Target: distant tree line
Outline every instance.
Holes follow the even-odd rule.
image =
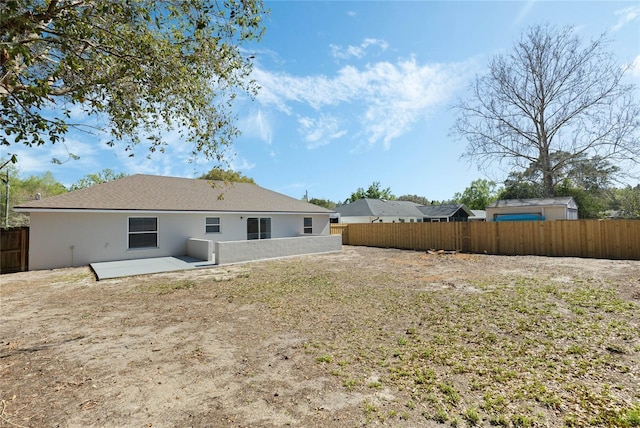
[[[559,196],[572,196],[578,205],[580,218],[602,218],[610,216],[640,219],[640,184],[633,186],[614,187],[612,177],[617,172],[617,168],[604,159],[585,159],[562,172],[562,177],[554,178],[554,195]],[[328,199],[316,198],[309,198],[307,202],[330,209],[364,198],[406,201],[424,205],[464,204],[471,209],[484,210],[486,206],[499,199],[520,199],[545,197],[545,193],[536,164],[532,163],[526,171],[510,174],[500,187],[492,180],[481,179],[475,180],[461,192],[456,192],[449,200],[430,200],[424,196],[409,194],[396,197],[389,187],[383,188],[380,182],[376,181],[366,188],[359,187],[342,202],[335,202]],[[45,198],[88,187],[125,177],[125,173],[117,173],[108,168],[96,173],[88,174],[68,187],[57,181],[51,172],[21,177],[15,165],[1,160],[0,165],[5,164],[0,171],[0,213],[3,227],[5,226],[7,193],[9,210],[8,225],[12,227],[28,225],[29,221],[28,216],[14,212],[13,207],[40,198]],[[198,178],[204,179],[256,184],[252,178],[232,170],[214,168]]]
[[[573,197],[579,207],[579,217],[584,219],[603,218],[610,216],[622,218],[640,218],[640,184],[635,186],[613,187],[611,177],[617,168],[604,160],[595,163],[591,158],[566,171],[563,178],[555,181],[554,192],[556,197],[569,196]],[[341,204],[327,199],[313,198],[308,202],[330,209],[364,198],[409,201],[423,205],[465,204],[469,208],[475,210],[483,210],[490,204],[501,199],[524,199],[545,197],[545,190],[536,173],[535,165],[533,165],[523,173],[511,173],[502,186],[498,186],[494,181],[483,179],[474,180],[464,191],[455,193],[449,200],[429,200],[426,196],[410,195],[395,196],[390,188],[382,188],[380,182],[373,182],[367,189],[359,188]]]

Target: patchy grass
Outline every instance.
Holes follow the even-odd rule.
[[[315,358],[328,373],[339,374],[345,390],[366,393],[384,386],[396,399],[379,404],[368,401],[363,404],[366,421],[383,420],[390,415],[428,419],[452,426],[488,425],[522,427],[545,426],[637,426],[640,391],[636,382],[639,369],[640,310],[637,302],[621,297],[614,285],[591,278],[578,278],[559,284],[552,280],[553,272],[532,276],[527,273],[503,275],[471,276],[450,288],[435,288],[421,281],[404,282],[401,276],[378,274],[371,276],[355,273],[350,277],[328,270],[311,269],[303,264],[292,262],[270,271],[265,282],[237,282],[244,291],[238,293],[267,305],[286,329],[298,330],[312,338]],[[375,382],[368,380],[371,372],[382,374]]]
[[[173,293],[179,290],[187,290],[195,287],[196,285],[195,281],[189,280],[179,280],[175,281],[161,281],[145,283],[144,285],[140,285],[137,287],[139,291],[144,292],[150,293],[154,293],[162,295]]]
[[[204,426],[208,425],[336,427],[350,426],[537,427],[640,427],[640,262],[533,257],[510,257],[456,254],[439,256],[401,250],[346,247],[341,253],[259,262],[244,266],[207,269],[95,282],[87,269],[23,273],[2,284],[4,343],[2,347],[2,419],[9,426],[104,426],[106,414],[113,426],[136,425]]]

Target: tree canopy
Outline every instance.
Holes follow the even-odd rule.
[[[350,203],[363,198],[379,199],[394,200],[395,197],[389,188],[382,189],[380,182],[373,182],[366,190],[362,188],[358,188],[355,192],[352,193],[350,197],[345,200],[344,204]]]
[[[588,158],[615,163],[628,161],[640,163],[640,145],[638,136],[640,124],[640,108],[636,85],[625,83],[624,77],[629,67],[617,64],[612,54],[606,50],[608,40],[603,36],[584,44],[571,28],[560,29],[547,25],[530,27],[510,53],[497,55],[490,61],[487,74],[476,78],[472,84],[470,97],[456,105],[459,114],[453,128],[453,133],[466,139],[467,147],[464,156],[484,167],[505,161],[516,174],[534,164],[539,172],[544,195],[553,197],[555,186],[564,179],[563,172]]]
[[[402,201],[408,201],[423,205],[428,205],[431,203],[430,202],[427,198],[423,196],[414,195],[406,194],[408,195],[404,195],[397,197],[397,200]]]
[[[245,42],[261,38],[263,30],[263,6],[261,0],[130,0],[126,1],[98,0],[13,0],[0,3],[0,130],[0,144],[7,146],[20,143],[30,146],[58,142],[72,127],[92,129],[82,124],[88,116],[96,116],[105,124],[99,128],[110,134],[109,146],[120,142],[131,157],[140,142],[150,152],[163,151],[166,145],[162,137],[166,130],[175,130],[190,147],[193,156],[201,154],[210,159],[223,160],[223,149],[238,133],[230,107],[238,92],[254,94],[258,87],[249,78],[253,58],[239,48]]]
[[[48,171],[38,175],[32,175],[25,178],[20,178],[18,169],[13,164],[8,164],[3,167],[0,174],[2,180],[0,183],[0,214],[2,221],[2,226],[16,227],[19,226],[25,226],[29,224],[29,217],[21,213],[14,212],[13,207],[40,198],[44,198],[61,194],[66,193],[67,190],[64,185],[56,180],[51,172]],[[6,210],[7,192],[8,190],[8,216]],[[7,174],[9,179],[8,186],[6,182]],[[7,217],[8,219],[8,224],[4,224]],[[6,160],[2,160],[1,164],[4,164]]]
[[[619,217],[624,218],[631,218],[640,219],[640,184],[633,187],[629,186],[619,189],[613,189],[611,199],[609,202],[609,208],[612,210],[617,211]]]
[[[308,202],[315,205],[323,207],[329,209],[333,209],[336,207],[336,203],[332,201],[327,199],[315,198],[310,198]]]
[[[228,182],[243,182],[247,183],[256,184],[253,178],[248,177],[238,172],[231,170],[226,170],[219,168],[213,168],[207,173],[199,177],[200,179],[215,180],[223,181]]]
[[[454,200],[458,203],[465,204],[469,209],[478,210],[484,210],[488,205],[496,200],[496,184],[495,182],[483,179],[473,180],[470,186],[465,189],[462,193],[456,193],[454,196]]]
[[[71,191],[89,187],[99,184],[125,177],[128,175],[125,173],[115,173],[112,169],[106,168],[100,172],[93,174],[88,174],[69,187]]]

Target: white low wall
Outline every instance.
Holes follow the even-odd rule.
[[[197,258],[201,260],[213,261],[213,241],[209,240],[200,239],[192,238],[187,239],[187,256]]]
[[[290,256],[309,254],[341,251],[342,245],[342,237],[339,235],[325,235],[321,236],[303,236],[292,238],[285,238],[258,240],[232,241],[215,242],[215,254],[216,264],[219,265]]]

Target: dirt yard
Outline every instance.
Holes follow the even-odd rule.
[[[444,254],[344,246],[342,252],[97,282],[88,267],[12,274],[0,276],[0,426],[13,427],[210,427],[501,426],[640,426],[640,262],[561,258]]]

